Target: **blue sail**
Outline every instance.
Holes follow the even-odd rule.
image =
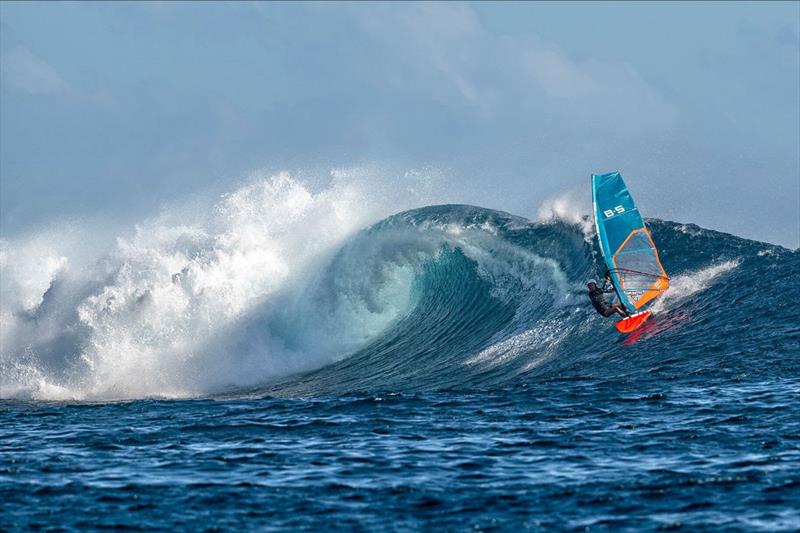
[[[592,176],[592,181],[594,212],[598,237],[605,261],[621,303],[633,313],[668,288],[669,280],[661,264],[656,247],[640,213],[621,176],[618,172]]]

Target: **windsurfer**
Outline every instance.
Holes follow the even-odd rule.
[[[590,280],[587,284],[589,297],[594,307],[598,313],[605,317],[609,317],[615,313],[617,313],[623,317],[627,317],[631,316],[628,310],[620,303],[609,304],[605,299],[604,294],[614,292],[613,281],[611,278],[610,272],[606,272],[605,279],[602,287],[598,287],[596,280]]]

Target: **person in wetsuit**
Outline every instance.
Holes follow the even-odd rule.
[[[615,313],[617,313],[623,317],[631,316],[629,312],[622,304],[618,303],[610,304],[605,299],[604,294],[614,292],[613,283],[611,279],[610,272],[607,272],[605,278],[603,286],[599,288],[595,280],[590,280],[587,284],[589,291],[589,297],[592,304],[598,313],[607,318]],[[605,288],[611,283],[612,287]]]

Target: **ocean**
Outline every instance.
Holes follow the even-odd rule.
[[[672,281],[670,290],[653,305],[654,317],[633,335],[622,336],[589,305],[584,281],[602,274],[602,262],[589,218],[533,221],[489,209],[460,205],[430,206],[394,214],[361,230],[338,222],[342,214],[285,179],[266,183],[264,192],[227,196],[198,224],[160,220],[138,226],[109,252],[83,261],[66,251],[43,255],[41,242],[5,242],[0,409],[0,530],[85,530],[446,531],[575,530],[800,531],[800,252],[686,224],[653,219],[646,220]],[[277,197],[262,214],[252,208]]]

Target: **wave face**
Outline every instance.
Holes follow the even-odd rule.
[[[356,231],[372,214],[359,211],[365,198],[349,189],[313,194],[285,175],[244,188],[223,199],[200,222],[184,223],[160,218],[138,226],[134,237],[118,238],[114,252],[82,262],[51,250],[43,236],[20,243],[3,242],[2,387],[2,397],[100,400],[145,397],[190,397],[223,394],[317,395],[370,391],[409,391],[506,387],[535,376],[601,376],[640,375],[665,379],[681,375],[780,373],[795,366],[800,347],[800,253],[688,225],[656,220],[647,221],[674,283],[654,308],[654,319],[633,337],[619,337],[610,320],[594,314],[585,294],[584,281],[602,271],[600,256],[587,221],[573,218],[535,222],[492,210],[462,205],[431,206],[395,214],[361,231]]]
[[[382,271],[407,268],[414,273],[405,307],[391,324],[347,358],[298,379],[293,378],[266,390],[274,394],[310,394],[381,390],[478,389],[502,387],[536,377],[637,377],[656,379],[731,377],[760,374],[796,375],[800,347],[800,253],[685,224],[649,219],[648,224],[660,249],[663,264],[672,277],[672,286],[653,308],[654,318],[636,334],[623,338],[614,329],[612,319],[601,318],[589,305],[583,284],[603,271],[601,255],[585,221],[574,223],[555,220],[538,224],[497,211],[467,206],[434,206],[395,215],[357,236],[329,266],[325,287],[335,286],[337,277],[357,264]],[[382,286],[383,279],[363,280],[372,290]],[[361,255],[364,246],[383,253]]]

